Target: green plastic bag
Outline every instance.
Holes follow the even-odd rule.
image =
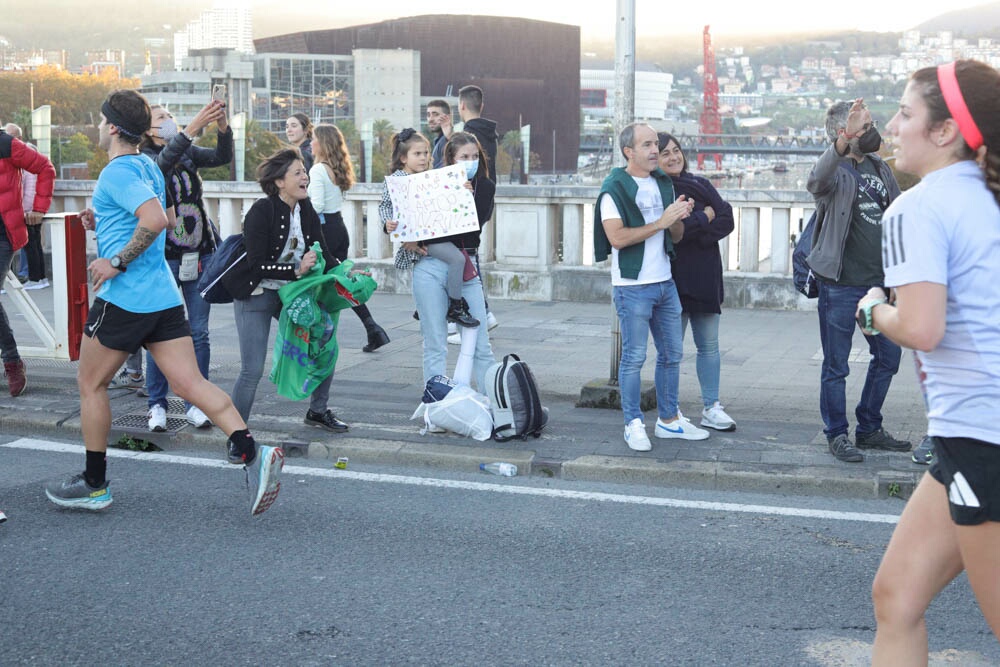
[[[366,302],[378,286],[370,276],[350,274],[353,262],[343,262],[327,272],[319,243],[314,243],[311,249],[317,253],[317,263],[305,276],[282,287],[278,292],[283,304],[273,354],[273,363],[270,380],[275,383],[279,395],[295,400],[307,398],[334,370],[339,353],[336,335],[341,310]]]

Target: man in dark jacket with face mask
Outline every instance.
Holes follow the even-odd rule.
[[[881,138],[863,99],[836,103],[827,111],[826,128],[831,145],[819,159],[809,175],[806,187],[815,198],[819,214],[813,236],[814,244],[806,262],[819,279],[818,311],[823,354],[820,396],[820,408],[831,453],[840,461],[859,462],[865,458],[859,449],[910,450],[910,442],[896,440],[883,429],[881,410],[893,376],[898,370],[902,349],[883,336],[866,336],[872,357],[861,397],[856,409],[856,446],[849,440],[846,407],[846,383],[858,301],[871,287],[883,285],[881,230],[883,212],[901,191],[889,167],[877,154]]]

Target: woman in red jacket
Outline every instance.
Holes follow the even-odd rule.
[[[31,149],[19,140],[0,130],[0,222],[0,288],[2,288],[13,256],[28,243],[28,235],[24,211],[22,204],[21,169],[38,175],[34,203],[26,218],[33,224],[38,224],[51,205],[55,174],[54,167],[44,155]],[[18,396],[24,392],[26,386],[25,367],[18,353],[16,342],[5,311],[0,303],[0,351],[11,396]]]

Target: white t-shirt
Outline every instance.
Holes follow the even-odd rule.
[[[304,236],[301,224],[300,205],[296,203],[291,213],[289,234],[282,252],[277,259],[277,263],[300,263],[306,250]],[[259,283],[259,288],[278,290],[290,281],[266,278]]]
[[[612,260],[611,273],[613,286],[623,286],[655,283],[670,280],[672,276],[669,256],[664,251],[664,231],[661,230],[645,240],[643,262],[637,279],[622,278],[618,262],[619,250],[612,247]],[[632,176],[638,185],[635,200],[647,224],[655,223],[663,214],[664,206],[656,179],[652,177],[639,178]],[[602,220],[623,219],[610,195],[601,197],[600,210]]]
[[[973,161],[963,161],[928,174],[920,184],[902,194],[883,215],[883,260],[886,286],[894,287],[920,282],[930,282],[947,286],[946,330],[942,341],[932,352],[916,352],[920,378],[928,400],[929,435],[972,438],[1000,445],[1000,429],[993,418],[1000,403],[1000,212],[979,168]]]

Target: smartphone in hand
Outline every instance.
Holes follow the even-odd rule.
[[[227,99],[227,86],[224,84],[214,84],[212,92],[212,99],[221,102],[225,107]]]

